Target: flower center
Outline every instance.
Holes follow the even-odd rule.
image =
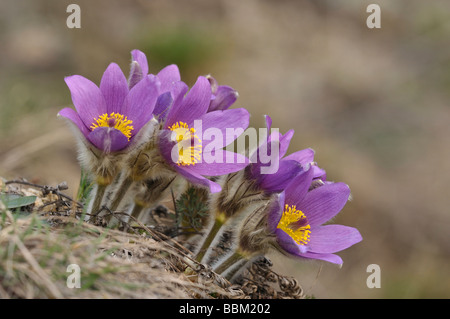
[[[298,244],[302,245],[306,245],[310,240],[310,225],[309,225],[306,217],[302,211],[296,209],[295,205],[290,206],[286,204],[285,209],[279,222],[277,228],[281,229],[285,232]]]
[[[131,125],[133,120],[128,120],[126,116],[114,112],[108,115],[107,113],[102,115],[97,119],[95,118],[93,123],[90,127],[92,131],[98,127],[109,127],[117,129],[121,132],[127,137],[129,142],[131,135],[131,131],[135,128]]]
[[[176,140],[178,148],[178,159],[176,163],[183,166],[190,165],[194,165],[201,160],[202,146],[201,141],[195,133],[195,129],[189,127],[186,123],[182,122],[177,122],[168,128],[172,131],[176,133]]]

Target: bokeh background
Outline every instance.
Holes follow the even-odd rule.
[[[39,183],[52,184],[68,181],[70,196],[76,193],[80,172],[73,138],[64,123],[56,117],[58,110],[71,104],[70,94],[63,80],[66,75],[80,74],[98,83],[109,62],[117,62],[127,74],[131,50],[137,48],[147,53],[152,74],[171,62],[179,65],[184,81],[192,85],[198,75],[212,74],[220,83],[230,85],[239,91],[240,96],[235,105],[250,110],[252,127],[264,127],[264,114],[269,114],[281,132],[296,129],[289,152],[308,147],[315,149],[317,162],[327,170],[329,180],[346,182],[351,188],[353,198],[334,222],[358,227],[365,240],[340,254],[344,260],[343,268],[312,262],[297,263],[276,254],[270,257],[280,273],[295,275],[307,294],[322,298],[450,298],[449,260],[450,186],[450,2],[436,0],[429,3],[421,0],[373,1],[358,0],[272,1],[267,0],[177,1],[170,0],[128,1],[109,0],[87,1],[1,0],[0,5],[0,176],[7,178],[24,178]],[[71,2],[81,6],[81,29],[68,29],[66,8]],[[381,29],[368,29],[366,8],[372,2],[381,6]],[[378,264],[381,269],[381,288],[369,289],[366,284],[369,264]]]

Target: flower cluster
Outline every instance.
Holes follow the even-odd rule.
[[[294,130],[282,134],[272,128],[272,119],[266,115],[266,128],[259,132],[260,142],[252,149],[244,147],[241,152],[234,147],[249,134],[249,112],[243,108],[231,108],[239,94],[230,86],[220,85],[212,76],[199,76],[191,88],[182,81],[177,65],[169,65],[156,74],[150,74],[145,54],[134,49],[128,79],[117,64],[111,63],[103,74],[99,86],[82,76],[74,75],[65,78],[75,109],[63,108],[58,115],[68,120],[77,138],[80,164],[94,184],[86,208],[87,219],[93,220],[107,211],[118,211],[137,219],[168,197],[199,193],[206,194],[207,213],[200,224],[200,231],[185,239],[197,260],[211,265],[215,271],[230,279],[251,260],[267,253],[268,249],[273,248],[293,257],[325,260],[332,263],[342,264],[341,258],[334,254],[360,241],[362,237],[355,228],[338,225],[323,225],[338,213],[348,200],[350,193],[348,185],[326,181],[326,172],[315,163],[313,149],[305,149],[286,155]],[[217,248],[225,239],[228,248],[217,254]]]

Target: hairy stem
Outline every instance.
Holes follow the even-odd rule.
[[[145,206],[135,203],[131,213],[131,216],[137,220],[138,220],[141,213],[144,207]]]
[[[92,205],[89,205],[90,207],[87,212],[91,217],[92,218],[93,218],[100,212],[100,208],[103,197],[104,196],[107,185],[99,184],[95,184],[93,190],[91,191],[92,197],[91,196]]]
[[[114,212],[119,206],[124,196],[133,182],[133,180],[131,176],[127,176],[123,181],[118,189],[114,191],[114,198],[109,209]]]
[[[208,249],[213,241],[216,237],[222,227],[225,223],[226,222],[226,218],[224,214],[218,214],[215,219],[214,223],[198,252],[195,258],[198,262],[202,262]]]
[[[235,265],[244,260],[246,260],[246,256],[239,252],[239,250],[236,250],[233,254],[223,261],[218,265],[214,267],[214,271],[219,274],[223,274],[226,270],[230,269],[233,265]]]

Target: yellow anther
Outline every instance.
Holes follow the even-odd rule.
[[[310,240],[310,226],[307,221],[306,217],[302,211],[296,209],[295,205],[290,206],[285,204],[285,209],[279,222],[277,228],[281,229],[285,232],[298,244],[302,245],[306,245]]]
[[[90,128],[93,130],[98,127],[111,127],[116,129],[123,133],[127,137],[129,141],[131,137],[131,133],[134,128],[131,124],[132,124],[133,120],[128,120],[126,116],[114,112],[110,114],[106,114],[100,115],[98,119],[95,118],[93,123]]]
[[[178,151],[178,159],[176,163],[183,166],[190,165],[194,165],[201,161],[202,146],[201,141],[195,133],[195,129],[189,127],[186,123],[182,122],[178,122],[169,127],[170,130],[176,133],[175,141],[177,141]]]

